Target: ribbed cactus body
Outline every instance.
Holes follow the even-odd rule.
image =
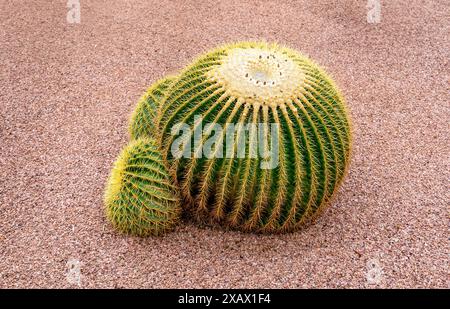
[[[131,142],[122,152],[113,167],[105,192],[105,202],[107,217],[120,231],[140,236],[153,235],[159,235],[170,230],[178,223],[181,210],[176,189],[173,185],[166,169],[162,162],[162,158],[154,140],[147,138],[140,138]]]
[[[344,101],[335,85],[325,72],[309,59],[290,49],[267,43],[239,43],[220,47],[200,57],[180,74],[167,90],[158,119],[158,133],[163,155],[178,182],[186,205],[200,220],[217,222],[246,231],[267,232],[282,232],[296,230],[315,215],[330,199],[343,177],[349,162],[351,139],[350,125]],[[271,127],[257,131],[250,129],[244,139],[239,140],[236,133],[232,146],[234,157],[230,157],[225,150],[220,158],[220,148],[230,147],[226,142],[226,131],[229,124],[276,124],[277,152],[277,164],[272,168],[261,168],[266,159],[259,155],[255,157],[252,147],[260,135],[264,143],[258,143],[257,149],[269,150],[273,133]],[[173,145],[179,136],[173,134],[173,127],[180,123],[188,124],[193,131],[209,124],[222,126],[222,132],[215,131],[203,132],[200,142],[191,136],[191,156],[180,158],[173,154]],[[211,137],[215,141],[212,154],[202,155],[203,147]],[[238,156],[243,141],[245,146],[243,155]]]
[[[152,137],[155,133],[155,117],[162,100],[168,88],[175,78],[172,76],[168,76],[156,82],[149,87],[145,93],[139,100],[130,120],[129,131],[131,139],[136,139],[140,137]]]

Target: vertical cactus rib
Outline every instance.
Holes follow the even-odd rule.
[[[312,210],[310,207],[310,210],[314,211],[318,208],[327,192],[327,184],[329,176],[329,172],[327,170],[327,160],[324,149],[323,142],[319,134],[315,123],[311,119],[302,103],[296,98],[292,99],[297,105],[300,112],[298,114],[302,119],[303,125],[307,134],[309,140],[311,141],[310,146],[312,150],[313,156],[312,158],[313,164],[318,172],[316,180],[317,184],[316,201],[312,205]]]
[[[272,107],[271,110],[273,117],[274,121],[279,127],[277,135],[279,146],[279,163],[276,169],[279,173],[273,173],[272,178],[272,183],[276,183],[276,196],[273,202],[273,206],[266,222],[263,228],[264,231],[276,231],[279,227],[280,218],[282,214],[282,210],[284,203],[286,199],[288,182],[288,173],[286,170],[286,161],[287,161],[285,148],[284,146],[286,142],[283,134],[280,127],[280,120],[278,114],[277,107]],[[301,194],[302,189],[299,187],[297,192],[294,194]]]
[[[260,170],[260,182],[257,187],[255,202],[250,212],[250,216],[245,224],[244,229],[250,230],[254,229],[261,224],[261,220],[263,215],[266,210],[267,202],[269,194],[271,181],[268,169],[262,169],[261,166],[257,166]],[[268,121],[269,116],[268,111],[268,106],[263,104],[260,108],[262,119],[262,123],[266,124],[270,123]],[[264,153],[269,153],[269,142],[267,139],[268,135],[266,131],[269,129],[265,126],[263,127],[264,133],[264,138],[263,145],[258,145],[258,147],[263,147]]]
[[[218,139],[215,140],[215,148],[212,154],[210,159],[206,160],[205,164],[208,166],[202,170],[202,177],[200,177],[200,193],[198,198],[199,204],[198,208],[202,211],[207,211],[207,202],[211,188],[212,184],[213,169],[216,163],[216,158],[220,150],[221,146],[223,142],[223,136],[224,132],[222,132]],[[224,113],[236,99],[227,93],[225,93],[222,100],[227,99],[224,105],[222,106],[212,122],[209,123],[218,123]],[[207,119],[208,117],[214,111],[210,108],[205,115]],[[209,135],[202,137],[201,145],[203,145],[205,140]],[[194,169],[192,167],[189,173],[193,173]],[[213,108],[217,105],[212,105]]]
[[[295,187],[295,190],[299,190],[303,187],[303,194],[299,203],[296,202],[298,198],[293,199],[291,207],[285,209],[289,212],[284,221],[281,222],[283,230],[289,230],[298,223],[301,223],[312,208],[312,206],[316,199],[318,183],[317,180],[319,172],[314,162],[314,155],[312,149],[312,144],[315,140],[309,139],[301,118],[300,117],[298,111],[291,100],[287,105],[292,111],[294,116],[292,119],[294,132],[297,132],[297,142],[293,145],[301,156],[299,161],[303,163],[302,168],[298,167],[303,173],[303,178],[299,177],[299,172],[296,173],[296,183],[302,184],[299,188]],[[294,166],[299,162],[293,162]],[[286,112],[284,116],[288,115]]]
[[[193,182],[195,175],[195,171],[197,167],[197,159],[202,156],[203,146],[207,136],[202,135],[201,140],[197,146],[193,151],[192,157],[185,168],[184,180],[180,183],[182,190],[186,190],[185,192],[190,195],[190,191],[193,186]],[[217,105],[226,99],[228,95],[224,92],[216,94],[214,95],[220,95],[216,102],[213,104],[204,104],[207,103],[215,96],[211,96],[204,100],[198,103],[197,107],[193,109],[188,115],[186,115],[182,122],[184,123],[188,123],[188,121],[194,117],[194,113],[199,109],[205,105],[210,108],[203,115],[207,118]],[[194,123],[192,132],[195,132],[201,124],[199,123]]]
[[[237,151],[236,146],[238,141],[234,141],[234,135],[233,138],[232,152],[233,150],[232,158],[224,158],[222,168],[224,171],[221,178],[218,183],[218,198],[216,195],[216,201],[213,206],[211,213],[212,217],[217,220],[222,219],[225,213],[226,200],[229,198],[231,190],[232,185],[230,183],[232,176],[232,169],[235,162],[235,152]],[[236,113],[243,105],[245,110],[241,111],[241,115],[239,118],[238,123],[243,124],[247,117],[248,113],[248,109],[245,105],[243,101],[238,99],[235,107],[233,110],[232,114]],[[226,134],[227,126],[222,134]]]
[[[335,117],[330,114],[329,110],[326,109],[322,103],[322,98],[316,97],[310,93],[300,94],[302,100],[306,102],[320,114],[322,121],[326,123],[326,126],[330,134],[331,138],[331,142],[334,148],[334,153],[336,165],[336,180],[334,183],[334,187],[336,185],[336,181],[341,177],[342,177],[343,170],[347,162],[347,158],[345,152],[345,142],[343,138],[343,134],[336,123]]]
[[[229,217],[229,223],[235,227],[239,225],[242,220],[246,206],[248,207],[250,200],[249,192],[254,185],[252,180],[255,173],[254,171],[257,160],[253,158],[254,154],[250,151],[259,151],[256,149],[257,141],[257,132],[259,108],[252,107],[252,117],[246,124],[250,124],[249,131],[249,141],[247,145],[246,154],[244,161],[245,161],[242,178],[237,179],[238,183],[237,195],[234,202],[234,205]],[[249,148],[254,147],[256,148]]]
[[[326,158],[327,164],[327,169],[329,177],[328,182],[327,189],[327,193],[333,192],[337,179],[338,171],[337,173],[338,166],[337,168],[338,161],[334,143],[333,138],[330,133],[328,128],[323,118],[318,113],[316,108],[314,108],[304,95],[300,94],[299,98],[293,101],[302,102],[305,109],[310,117],[314,119],[315,124],[317,125],[319,134],[323,142],[324,148],[324,153]]]
[[[292,114],[291,116],[285,104],[280,106],[280,107],[286,128],[285,136],[289,138],[293,151],[290,159],[294,175],[293,179],[290,180],[294,185],[294,189],[290,201],[285,208],[287,213],[284,220],[280,222],[282,230],[289,230],[294,225],[296,214],[300,211],[306,212],[309,208],[315,197],[316,175],[314,167],[310,164],[305,167],[305,162],[311,163],[313,159],[313,154],[309,144],[307,142],[308,140],[306,131],[302,124],[298,119],[298,109],[294,109],[290,103],[288,106],[291,110]],[[307,204],[302,205],[301,201],[305,192],[310,192],[311,194]],[[307,191],[304,191],[302,185],[303,179],[309,180],[309,187]],[[299,132],[299,137],[295,132],[294,126]],[[310,175],[309,179],[306,179],[306,174]],[[303,144],[302,152],[300,150],[301,144]],[[298,143],[299,138],[303,143]],[[305,158],[302,159],[302,154]],[[301,169],[304,167],[305,171]]]

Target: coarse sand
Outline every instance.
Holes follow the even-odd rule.
[[[450,172],[449,43],[449,1],[382,1],[381,23],[367,23],[367,1],[290,0],[286,1],[157,1],[81,0],[81,24],[69,24],[66,19],[67,1],[22,1],[2,0],[0,7],[0,288],[30,287],[259,288],[329,287],[432,287],[449,288],[449,186]],[[113,162],[128,140],[127,121],[139,97],[151,83],[166,74],[176,72],[201,52],[222,43],[251,39],[263,39],[280,42],[309,55],[329,71],[345,95],[354,124],[354,151],[349,173],[332,204],[317,223],[294,234],[261,236],[198,226],[188,222],[162,238],[138,238],[119,235],[105,219],[102,200],[105,182]],[[80,263],[81,282],[68,277],[67,262],[74,259]]]

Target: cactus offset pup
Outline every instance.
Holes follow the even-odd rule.
[[[131,139],[136,139],[140,137],[153,137],[155,134],[155,121],[156,115],[165,94],[165,93],[175,78],[172,76],[168,76],[152,84],[139,100],[130,120],[129,133]]]
[[[122,232],[140,236],[159,235],[171,230],[179,221],[181,209],[176,188],[172,184],[154,140],[147,138],[140,138],[133,141],[124,149],[115,163],[108,182],[104,198],[107,216],[114,226]]]

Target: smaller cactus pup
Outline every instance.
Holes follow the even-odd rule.
[[[214,222],[244,231],[271,233],[295,231],[311,221],[329,202],[343,178],[349,163],[351,143],[350,119],[343,98],[334,82],[322,68],[308,58],[294,50],[274,44],[263,42],[242,42],[219,47],[199,57],[179,75],[167,91],[158,116],[158,133],[161,150],[171,172],[178,181],[186,207],[201,221]],[[179,135],[172,134],[179,123],[188,125],[192,134],[186,138],[187,143],[179,143]],[[276,164],[264,166],[266,159],[263,155],[275,139],[277,147],[271,147],[275,154]],[[234,133],[227,135],[231,126],[250,128],[245,135]],[[203,130],[199,141],[194,132],[203,127],[215,128]],[[213,145],[212,151],[205,155],[205,145]],[[261,135],[260,124],[266,124]],[[272,126],[277,129],[274,136]]]
[[[169,231],[179,222],[181,210],[176,188],[172,184],[157,147],[155,141],[149,138],[141,138],[132,141],[125,147],[115,163],[107,184],[104,200],[107,217],[117,229],[125,233],[141,236],[154,235],[160,235]]]
[[[168,76],[159,80],[151,85],[139,100],[130,120],[129,129],[130,139],[136,139],[140,137],[152,137],[155,133],[155,117],[166,92],[175,78],[174,76]]]

